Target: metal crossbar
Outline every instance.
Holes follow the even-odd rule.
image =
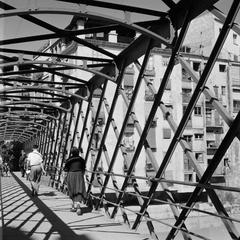
[[[68,191],[64,179],[63,167],[72,147],[77,146],[86,163],[87,204],[94,204],[95,209],[103,208],[108,217],[116,219],[119,209],[121,220],[132,229],[141,230],[141,224],[146,224],[151,238],[160,240],[158,229],[159,224],[168,228],[168,235],[165,239],[174,239],[180,231],[184,239],[210,239],[204,232],[200,234],[192,231],[190,217],[193,212],[206,216],[220,219],[228,237],[235,240],[240,238],[240,234],[237,227],[240,219],[229,210],[224,197],[240,194],[240,186],[225,182],[225,185],[215,184],[213,180],[217,169],[222,165],[226,166],[227,157],[233,158],[231,164],[236,164],[228,171],[235,172],[239,167],[234,159],[239,155],[240,117],[237,94],[228,94],[228,103],[227,107],[215,88],[207,83],[217,62],[239,68],[239,61],[219,58],[223,46],[231,32],[234,41],[240,36],[239,26],[234,22],[240,7],[239,0],[234,0],[225,16],[217,7],[218,0],[203,0],[198,2],[191,0],[161,0],[162,8],[144,8],[138,3],[131,5],[116,3],[112,1],[57,0],[63,4],[67,3],[65,8],[40,6],[36,9],[19,9],[13,0],[12,5],[0,0],[0,20],[20,18],[35,26],[41,27],[48,32],[10,37],[7,33],[0,41],[0,71],[0,143],[11,141],[29,150],[35,142],[43,155],[45,167],[51,178],[50,185],[61,191]],[[195,149],[186,137],[189,132],[188,122],[199,103],[203,102],[204,113],[201,118],[207,117],[206,100],[222,120],[224,132],[217,136],[218,145],[210,160],[208,150],[203,148],[204,164],[200,163]],[[181,51],[188,46],[183,43],[192,30],[191,26],[197,24],[195,19],[203,19],[207,10],[222,27],[208,57]],[[57,15],[72,17],[67,26],[63,28],[36,17],[51,13],[52,19]],[[179,111],[183,102],[183,72],[188,75],[192,90],[184,112]],[[156,216],[154,207],[168,207],[171,211],[173,224]],[[230,70],[227,70],[228,92],[237,87],[239,78],[230,76]],[[195,177],[192,181],[184,179],[185,174],[184,163],[187,159]],[[198,59],[201,64],[206,61],[206,66],[197,73],[190,59]],[[165,129],[165,123],[174,135],[163,141],[161,131]],[[38,51],[30,47],[32,42],[48,40]],[[203,201],[208,203],[209,209],[195,206]],[[171,102],[171,94],[176,94],[178,97],[179,103]],[[229,181],[235,177],[227,173],[222,178]],[[207,148],[207,131],[204,130],[204,140]],[[153,143],[153,128],[156,134],[156,144]],[[29,44],[26,49],[20,46],[24,43]],[[224,82],[213,81],[224,87]],[[182,92],[175,91],[177,87],[182,88]],[[103,14],[104,10],[108,10],[108,14]],[[173,177],[167,176],[172,171]],[[138,205],[138,210],[132,205]],[[173,104],[171,111],[169,105]],[[238,110],[233,113],[231,109]],[[230,208],[235,208],[233,203]]]

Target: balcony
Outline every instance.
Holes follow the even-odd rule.
[[[183,93],[182,95],[182,99],[183,103],[189,103],[191,98],[191,94],[189,93]]]
[[[207,155],[214,155],[218,148],[217,146],[207,146]]]
[[[190,81],[182,81],[182,88],[185,89],[192,89],[192,82]]]
[[[212,125],[207,125],[206,128],[206,132],[209,133],[219,134],[223,134],[223,127],[222,126]]]
[[[226,178],[222,175],[213,175],[211,178],[210,183],[216,184],[221,183],[221,184],[226,182],[225,179]]]
[[[223,132],[223,128],[222,124],[218,121],[218,122],[214,119],[212,117],[210,118],[206,118],[206,131],[209,133],[222,134]]]
[[[155,76],[155,69],[154,68],[152,69],[146,69],[144,75],[147,76]]]
[[[154,101],[155,95],[150,89],[146,89],[145,92],[145,101]]]
[[[152,165],[152,163],[148,162],[147,161],[145,168],[147,178],[148,177],[155,177],[156,173]]]

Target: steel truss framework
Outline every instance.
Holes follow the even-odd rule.
[[[153,239],[158,239],[155,223],[160,223],[169,227],[169,233],[166,239],[173,239],[178,233],[182,235],[183,239],[190,239],[194,236],[200,239],[209,239],[208,237],[189,231],[186,221],[191,212],[198,212],[211,215],[221,219],[231,239],[240,239],[240,234],[236,226],[240,220],[229,216],[215,190],[223,190],[240,192],[240,188],[223,187],[210,184],[210,179],[235,137],[240,139],[240,112],[234,119],[226,110],[211,91],[206,86],[208,78],[218,57],[230,29],[240,33],[239,28],[234,22],[240,6],[239,0],[234,0],[227,15],[222,14],[214,5],[218,0],[181,0],[177,2],[172,0],[161,0],[169,10],[163,12],[134,6],[130,6],[108,2],[88,0],[58,0],[64,2],[73,3],[74,9],[43,9],[39,8],[22,10],[16,9],[4,1],[0,1],[0,8],[4,11],[0,14],[0,18],[18,17],[51,31],[53,33],[17,38],[0,40],[0,45],[5,45],[59,38],[53,45],[57,46],[63,39],[67,39],[74,45],[81,45],[98,52],[105,57],[97,58],[90,56],[72,55],[65,52],[58,53],[46,51],[25,50],[1,47],[0,95],[1,99],[0,128],[0,140],[13,140],[21,142],[29,147],[34,143],[38,143],[41,151],[44,155],[45,166],[51,176],[51,185],[61,190],[66,189],[61,180],[63,164],[71,147],[77,144],[87,163],[90,159],[93,163],[92,168],[87,171],[86,178],[88,186],[87,190],[89,203],[94,199],[94,208],[103,207],[108,215],[113,219],[119,210],[124,222],[133,229],[137,229],[141,222],[147,225],[150,234]],[[188,143],[182,137],[183,132],[198,100],[202,94],[209,98],[213,106],[229,127],[228,131],[208,167],[204,171],[199,164]],[[179,52],[191,21],[207,9],[224,22],[222,29],[200,78],[196,74],[188,63]],[[185,70],[197,85],[180,123],[176,123],[162,99],[172,71],[176,63],[180,63]],[[157,160],[147,140],[147,136],[157,109],[161,110],[174,134],[167,151],[160,164]],[[94,34],[105,31],[118,30],[122,28],[136,32],[140,34],[120,52],[116,55],[81,37],[87,34]],[[191,183],[164,179],[165,171],[178,144],[182,147],[199,179],[198,183]],[[146,67],[152,50],[162,44],[172,50],[167,68],[161,81],[159,89],[155,89],[152,83],[146,76]],[[84,19],[100,20],[105,23],[97,27],[90,27],[76,30],[68,27],[60,29],[36,17],[42,14],[55,14],[71,15],[75,18]],[[154,100],[144,127],[140,124],[134,110],[134,105],[138,96],[140,86],[143,81],[154,96]],[[169,205],[175,220],[175,224],[170,224],[151,215],[148,209],[152,201]],[[129,119],[133,122],[139,137],[133,156],[130,158],[122,141]],[[155,177],[135,176],[134,169],[143,148],[151,162],[155,172]],[[138,71],[138,75],[130,100],[122,87],[124,73],[130,64],[134,64]],[[184,204],[177,203],[167,185],[170,183],[188,185],[195,188]],[[201,210],[195,207],[200,195],[205,190],[217,213],[212,213]],[[114,116],[119,98],[122,99],[127,109],[121,126],[117,126]],[[93,148],[94,134],[99,128],[99,118],[103,107],[108,116],[102,130],[98,133],[101,140],[99,146]],[[113,171],[119,151],[127,165],[127,174],[118,174]],[[93,6],[100,9],[109,9],[123,13],[123,18],[116,18],[110,15],[101,14],[101,10],[93,12],[88,9]],[[139,211],[134,211],[124,203],[124,196],[136,197],[139,205]],[[113,131],[116,137],[116,143],[111,157],[109,153],[107,140],[109,131]],[[156,18],[150,21],[133,22],[130,16],[137,13]],[[144,179],[151,182],[147,194],[143,194],[137,182]],[[67,73],[72,69],[88,73],[92,77],[81,78]],[[166,199],[155,199],[154,195],[159,184],[165,193]],[[110,82],[115,84],[115,90],[110,97],[105,94],[107,86]],[[100,92],[97,108],[93,103],[93,94],[98,88]],[[98,169],[103,158],[109,168],[104,171]],[[135,220],[130,224],[128,212],[136,214]],[[110,190],[116,195],[114,201],[106,195]],[[100,190],[97,195],[93,190],[96,180]],[[85,152],[83,146],[84,137],[89,141]],[[74,60],[82,62],[80,64],[71,64],[65,60]],[[59,82],[54,80],[55,76],[63,79]],[[95,112],[95,118],[91,120],[91,112]],[[133,191],[128,190],[130,181]],[[119,177],[124,178],[121,182],[116,181]],[[144,58],[141,64],[139,60],[140,56]],[[93,122],[89,130],[89,121]],[[16,53],[14,57],[9,56]],[[31,55],[35,56],[32,60]]]

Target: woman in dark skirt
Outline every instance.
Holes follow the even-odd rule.
[[[86,198],[86,191],[84,178],[85,168],[85,160],[80,156],[79,155],[79,151],[77,147],[73,147],[71,150],[70,154],[70,158],[66,160],[64,171],[68,172],[66,179],[69,195],[73,202],[71,211],[76,211],[78,215],[81,215],[82,211],[81,210],[82,204],[85,202]]]

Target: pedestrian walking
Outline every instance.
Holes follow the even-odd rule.
[[[85,160],[80,156],[79,155],[79,151],[77,147],[73,147],[70,152],[70,156],[66,161],[64,168],[64,171],[67,172],[66,181],[68,189],[69,196],[72,201],[72,206],[71,211],[75,212],[79,215],[83,214],[81,209],[86,200],[86,192],[84,176],[85,170]]]
[[[43,159],[41,153],[38,152],[38,145],[33,145],[33,151],[29,153],[27,159],[28,157],[27,163],[28,161],[28,167],[30,167],[29,182],[30,180],[32,191],[32,196],[37,196],[39,191],[41,176],[45,171],[43,165]]]
[[[19,166],[22,178],[23,176],[24,178],[26,171],[26,162],[27,156],[24,150],[22,148],[21,153],[21,155],[19,159]]]

